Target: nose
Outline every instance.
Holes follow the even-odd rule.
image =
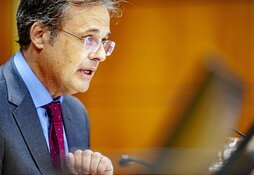
[[[96,52],[91,52],[88,57],[90,58],[88,59],[95,60],[99,60],[97,61],[102,62],[106,60],[106,55],[105,50],[103,46],[103,44],[101,44]]]

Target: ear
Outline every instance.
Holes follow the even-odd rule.
[[[45,24],[43,24],[39,22],[35,22],[35,24],[34,22],[30,29],[30,37],[31,41],[34,45],[35,47],[39,49],[43,49],[44,45],[43,36],[47,30],[46,29],[44,25]]]

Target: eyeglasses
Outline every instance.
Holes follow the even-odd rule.
[[[92,52],[97,52],[102,42],[106,55],[106,56],[110,56],[111,55],[113,51],[115,46],[115,42],[108,40],[100,40],[92,36],[87,36],[83,38],[78,36],[74,34],[69,32],[62,29],[59,29],[62,31],[66,33],[75,37],[84,41],[84,48],[89,51]]]

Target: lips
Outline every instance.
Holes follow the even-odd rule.
[[[82,69],[79,69],[79,72],[81,72],[82,78],[89,80],[92,79],[93,76],[96,70],[96,68],[86,68]]]
[[[91,75],[93,72],[94,71],[88,70],[83,70],[83,73],[87,75]]]

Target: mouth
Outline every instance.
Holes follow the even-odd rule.
[[[87,80],[91,80],[96,70],[97,69],[91,68],[87,68],[89,69],[79,69],[79,72],[81,72],[82,78],[86,79]]]
[[[83,73],[87,75],[92,75],[93,71],[89,70],[83,70]]]

